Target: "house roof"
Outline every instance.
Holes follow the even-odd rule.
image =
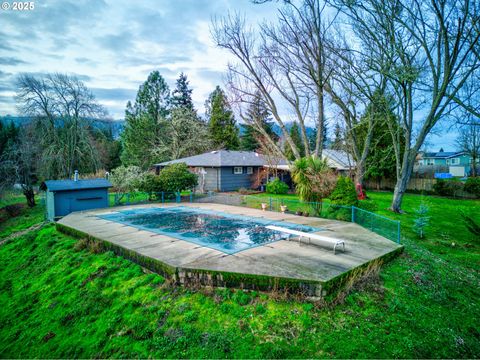
[[[337,170],[349,170],[355,167],[355,162],[351,156],[347,152],[338,150],[324,149],[322,152],[322,158],[326,159],[328,166]],[[290,171],[290,165],[286,164],[280,164],[278,165],[272,165],[274,166],[266,165],[263,166],[267,167],[271,167],[276,168],[279,170],[285,170]]]
[[[426,158],[430,158],[445,159],[460,156],[464,154],[465,152],[462,151],[458,152],[446,152],[443,151],[439,152],[424,152],[422,155],[423,160],[424,159]]]
[[[328,165],[339,170],[350,170],[355,166],[355,162],[351,155],[344,151],[339,150],[327,149],[322,150],[322,158],[327,160]]]
[[[80,180],[76,181],[72,180],[48,180],[44,182],[44,187],[42,183],[42,188],[46,188],[48,190],[53,192],[60,191],[84,190],[89,189],[108,188],[113,186],[108,180],[104,179],[87,179],[85,180]]]
[[[196,167],[213,167],[236,166],[262,166],[267,163],[263,156],[258,153],[250,151],[241,151],[219,150],[217,151],[213,151],[197,155],[174,160],[153,165],[156,166],[164,166],[179,163],[185,163],[189,166]],[[285,160],[279,163],[286,164]]]

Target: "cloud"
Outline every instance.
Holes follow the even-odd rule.
[[[84,64],[92,66],[96,65],[98,62],[88,58],[82,57],[77,57],[76,56],[75,61],[80,64]]]
[[[21,64],[27,64],[27,62],[17,58],[11,57],[0,57],[0,65],[11,66],[15,66]]]
[[[125,88],[91,88],[91,90],[96,97],[100,100],[121,100],[125,102],[128,100],[134,100],[136,96],[137,89]]]

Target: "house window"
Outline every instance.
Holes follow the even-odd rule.
[[[253,174],[253,167],[247,167],[247,174]]]
[[[234,167],[234,174],[243,174],[243,167]]]
[[[434,159],[427,159],[427,165],[434,165]]]
[[[452,158],[450,161],[451,164],[453,165],[458,164],[460,163],[458,158]]]

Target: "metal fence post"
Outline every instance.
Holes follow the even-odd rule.
[[[194,202],[193,201],[193,194],[191,190],[190,192],[190,196],[189,194],[190,199],[190,203]]]
[[[127,193],[126,201],[126,205],[129,205],[130,199],[130,193]]]
[[[401,244],[400,243],[401,235],[400,222],[399,220],[397,223],[397,243]]]
[[[164,193],[162,190],[161,195],[161,202],[163,205],[164,201]]]
[[[272,210],[272,199],[273,198],[269,197],[269,208],[271,212]]]
[[[180,203],[181,199],[180,196],[180,192],[177,192],[176,195],[176,202],[179,203]]]
[[[356,207],[352,206],[351,219],[352,223],[355,223],[355,218],[354,214],[355,212],[354,208]]]

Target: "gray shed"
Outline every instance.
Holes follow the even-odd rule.
[[[98,208],[104,208],[109,206],[108,190],[112,185],[107,179],[90,179],[88,180],[51,180],[45,181],[43,187],[46,191],[46,198],[47,216],[50,221],[53,221],[72,212]]]

